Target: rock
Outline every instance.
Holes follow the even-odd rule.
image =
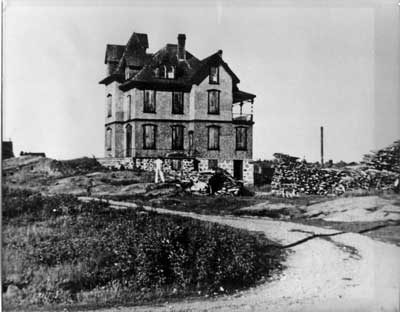
[[[204,182],[199,181],[195,183],[190,189],[191,191],[196,192],[203,192],[207,190],[208,186],[208,184]]]
[[[144,194],[145,197],[149,197],[166,196],[170,196],[174,195],[179,191],[177,187],[174,185],[166,185],[161,188],[158,188],[150,190]]]
[[[8,286],[7,289],[5,296],[9,298],[16,297],[20,295],[21,294],[21,290],[16,286],[12,284]]]
[[[22,274],[14,273],[15,274],[10,274],[6,277],[6,281],[11,284],[18,285],[23,283],[23,276]]]

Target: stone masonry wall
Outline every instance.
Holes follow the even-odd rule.
[[[131,169],[138,168],[145,171],[154,171],[155,166],[154,164],[155,158],[141,158],[119,157],[114,158],[101,158],[97,159],[103,166],[108,168],[111,167],[119,169],[122,166],[127,169]],[[164,173],[179,173],[188,174],[194,171],[194,159],[180,159],[164,158],[163,169]],[[177,170],[173,169],[173,161],[179,161],[181,164],[181,168]]]
[[[246,159],[243,163],[243,178],[244,184],[253,185],[254,183],[254,165],[252,164],[250,159]]]

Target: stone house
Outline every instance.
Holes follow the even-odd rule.
[[[155,53],[148,53],[148,34],[133,33],[126,45],[107,45],[105,54],[106,76],[100,83],[105,85],[105,157],[116,159],[133,161],[137,166],[151,169],[153,160],[160,156],[165,158],[165,163],[172,170],[197,170],[202,171],[221,167],[246,183],[253,184],[252,150],[253,122],[252,106],[255,95],[239,90],[239,79],[223,59],[221,50],[201,60],[186,50],[186,34],[178,34],[177,44],[168,44]]]

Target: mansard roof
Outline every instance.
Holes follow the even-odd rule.
[[[202,60],[200,60],[188,51],[185,51],[185,59],[178,60],[178,44],[168,44],[153,54],[145,52],[148,47],[148,41],[147,34],[133,33],[126,46],[118,45],[107,45],[105,59],[105,63],[111,62],[115,64],[109,77],[104,78],[100,83],[107,84],[113,81],[117,81],[122,83],[119,89],[126,91],[135,86],[142,87],[152,88],[160,90],[190,90],[193,84],[200,84],[209,74],[209,70],[210,66],[222,66],[232,78],[234,95],[234,101],[241,101],[251,99],[255,97],[255,95],[238,90],[236,85],[240,80],[223,59],[221,50]],[[157,73],[162,68],[169,69],[174,67],[175,78],[171,79],[160,77]],[[128,67],[137,71],[134,75],[125,81],[124,70]]]
[[[125,48],[125,46],[123,45],[117,45],[107,44],[106,48],[105,59],[104,63],[113,62],[119,62],[124,52]]]

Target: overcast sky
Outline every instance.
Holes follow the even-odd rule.
[[[58,1],[32,6],[30,1],[9,1],[5,9],[4,44],[4,66],[3,137],[13,139],[15,154],[21,151],[44,152],[51,157],[63,159],[84,156],[103,156],[104,124],[104,86],[97,83],[105,77],[104,57],[106,44],[125,44],[133,31],[147,33],[149,40],[149,52],[155,52],[167,43],[176,43],[177,33],[186,33],[186,48],[198,58],[202,59],[222,48],[225,60],[241,80],[239,88],[255,94],[254,158],[271,158],[274,152],[288,153],[314,161],[319,159],[319,126],[325,126],[325,159],[357,161],[368,151],[385,146],[400,138],[399,72],[399,7],[395,1],[323,1],[324,5],[317,5],[318,1],[253,1],[237,6],[222,1],[208,2],[178,2],[163,7],[154,2],[120,2],[101,2],[75,1],[65,5]]]

